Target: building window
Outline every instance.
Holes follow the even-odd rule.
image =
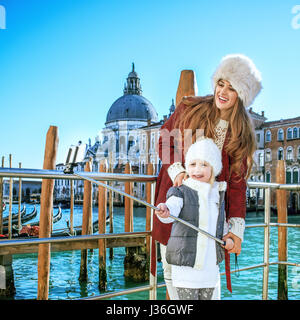
[[[259,166],[262,167],[264,166],[264,157],[263,153],[259,153]]]
[[[286,170],[286,184],[291,184],[292,183],[291,180],[291,169],[289,168],[287,169]]]
[[[283,141],[284,139],[284,133],[283,129],[279,129],[278,132],[278,141]]]
[[[283,148],[279,148],[278,151],[278,160],[284,160],[283,152]]]
[[[293,139],[297,139],[298,137],[298,128],[294,127],[293,132]]]
[[[153,132],[151,135],[151,148],[153,152],[155,149],[155,136]]]
[[[297,158],[300,159],[300,147],[298,147],[298,149]]]
[[[299,174],[298,175],[298,170],[299,169],[295,168],[293,170],[293,184],[298,184]]]
[[[287,150],[287,155],[286,160],[293,160],[293,148],[292,147],[288,147]]]
[[[292,134],[293,132],[292,128],[288,128],[287,133],[287,139],[292,139],[293,138]]]
[[[271,132],[269,129],[266,133],[266,142],[270,142],[271,140]]]
[[[271,175],[270,171],[267,171],[266,174],[266,182],[271,182]]]
[[[272,151],[268,149],[267,151],[266,149],[265,160],[267,162],[268,162],[272,160],[271,152]]]
[[[258,134],[260,133],[256,134],[256,140],[258,144],[260,141],[260,134]]]

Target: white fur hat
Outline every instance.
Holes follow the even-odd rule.
[[[222,169],[222,165],[221,152],[215,143],[214,143],[212,139],[203,137],[200,137],[195,143],[190,146],[186,154],[185,159],[185,165],[186,169],[191,161],[198,159],[208,162],[213,168],[214,174],[216,176],[220,173]]]
[[[217,82],[221,79],[229,81],[234,89],[236,90],[240,99],[242,100],[244,107],[249,107],[252,103],[257,95],[260,91],[262,87],[261,82],[261,75],[254,64],[253,61],[244,55],[240,54],[230,54],[223,57],[220,64],[213,75],[212,79],[213,85],[213,89],[215,89]]]

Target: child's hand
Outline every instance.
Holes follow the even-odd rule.
[[[231,250],[234,246],[234,242],[231,238],[227,238],[226,241],[225,249],[227,250]]]
[[[183,172],[179,173],[176,177],[174,181],[173,186],[181,186],[183,182],[184,179],[185,181],[188,177],[187,173],[186,172]]]
[[[171,215],[170,214],[169,210],[166,204],[162,203],[157,206],[160,210],[155,210],[155,214],[156,214],[162,218],[167,218]]]

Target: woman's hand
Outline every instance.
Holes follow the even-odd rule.
[[[155,214],[156,214],[162,218],[167,218],[171,215],[170,214],[169,210],[166,204],[162,203],[160,203],[157,207],[161,210],[155,210]]]
[[[188,176],[186,172],[182,172],[180,173],[176,176],[176,177],[174,181],[173,186],[181,186],[184,179],[185,180],[186,180]]]
[[[233,234],[234,233],[229,232],[221,239],[226,242],[227,238],[232,238],[233,242],[234,240],[234,245],[232,249],[227,251],[229,252],[227,253],[236,253],[238,256],[241,252],[241,242],[242,242],[240,238]]]

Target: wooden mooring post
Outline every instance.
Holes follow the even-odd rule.
[[[277,300],[288,300],[287,271],[287,265],[278,264],[278,293]],[[287,192],[284,190],[276,190],[277,206],[277,213],[278,223],[287,223]],[[287,261],[287,227],[278,227],[278,257],[279,261]],[[286,175],[285,160],[278,160],[276,171],[276,182],[282,184],[286,184]]]
[[[114,228],[113,227],[113,193],[110,189],[108,192],[108,196],[109,214],[109,233],[113,233]],[[113,156],[111,151],[109,157],[108,172],[113,173]],[[110,248],[109,251],[109,259],[113,259],[114,252],[113,248]],[[113,185],[113,181],[109,181],[108,183],[111,187]]]
[[[107,189],[103,187],[99,186],[98,189],[98,231],[100,235],[106,233],[106,225],[107,203]],[[101,239],[98,241],[99,247],[99,291],[105,291],[107,286],[107,282],[106,261],[106,239]],[[105,160],[101,162],[100,161],[99,172],[107,172],[108,168],[106,161]],[[106,184],[106,181],[100,181]]]
[[[19,178],[19,184],[18,201],[18,228],[19,232],[18,230],[19,233],[21,229],[21,209],[22,193],[22,180],[23,179]],[[19,168],[21,168],[21,161],[19,164]]]
[[[53,206],[53,201],[54,179],[43,179],[42,182],[41,198],[40,203],[40,221],[39,238],[47,238],[51,236],[51,229]],[[48,298],[49,285],[50,267],[50,263],[51,249],[50,244],[39,244],[38,255],[38,285],[37,300],[47,300]],[[55,170],[56,162],[56,157],[58,146],[58,128],[55,126],[50,126],[47,133],[44,157],[43,169],[50,170]]]
[[[70,180],[70,234],[73,235],[74,235],[74,180]]]
[[[8,226],[8,238],[11,239],[12,235],[12,211],[13,193],[13,178],[10,178],[9,181],[9,209]],[[12,156],[13,155],[9,154],[9,167],[12,168]]]
[[[150,182],[148,183],[146,183],[146,202],[151,203],[152,205],[153,199],[154,194],[153,196],[152,183]],[[151,231],[151,222],[152,218],[151,217],[151,213],[152,209],[148,207],[146,209],[146,231]],[[154,168],[152,163],[148,163],[147,166],[147,175],[153,175],[154,171]],[[150,256],[150,236],[147,236],[146,241],[146,251],[149,258]]]
[[[90,225],[92,218],[92,183],[86,180],[84,180],[84,188],[83,203],[82,224],[82,235],[84,235],[91,234]],[[87,249],[83,249],[82,251],[81,249],[81,259],[80,270],[79,281],[86,281],[88,276],[87,269]],[[86,162],[84,171],[87,172],[91,172],[91,164],[89,160],[88,162]]]
[[[149,280],[149,257],[146,250],[146,246],[140,247],[126,247],[126,254],[124,260],[124,278],[137,282]],[[125,232],[133,232],[133,200],[129,198],[125,197],[124,202],[124,206]],[[125,182],[125,192],[128,194],[133,195],[133,182]],[[132,171],[130,163],[126,163],[124,171],[125,174],[132,174]]]
[[[133,200],[127,197],[125,197],[124,202],[124,214],[125,226],[124,231],[127,232],[132,232],[133,230]],[[131,182],[125,182],[124,185],[125,189],[125,193],[132,195],[133,191],[133,183]],[[124,173],[125,174],[132,174],[132,169],[130,163],[127,162],[125,166]]]
[[[187,96],[189,95],[193,96],[197,95],[197,87],[196,78],[195,74],[193,70],[182,70],[181,73],[176,95],[176,107],[177,107],[181,100],[183,96]]]

